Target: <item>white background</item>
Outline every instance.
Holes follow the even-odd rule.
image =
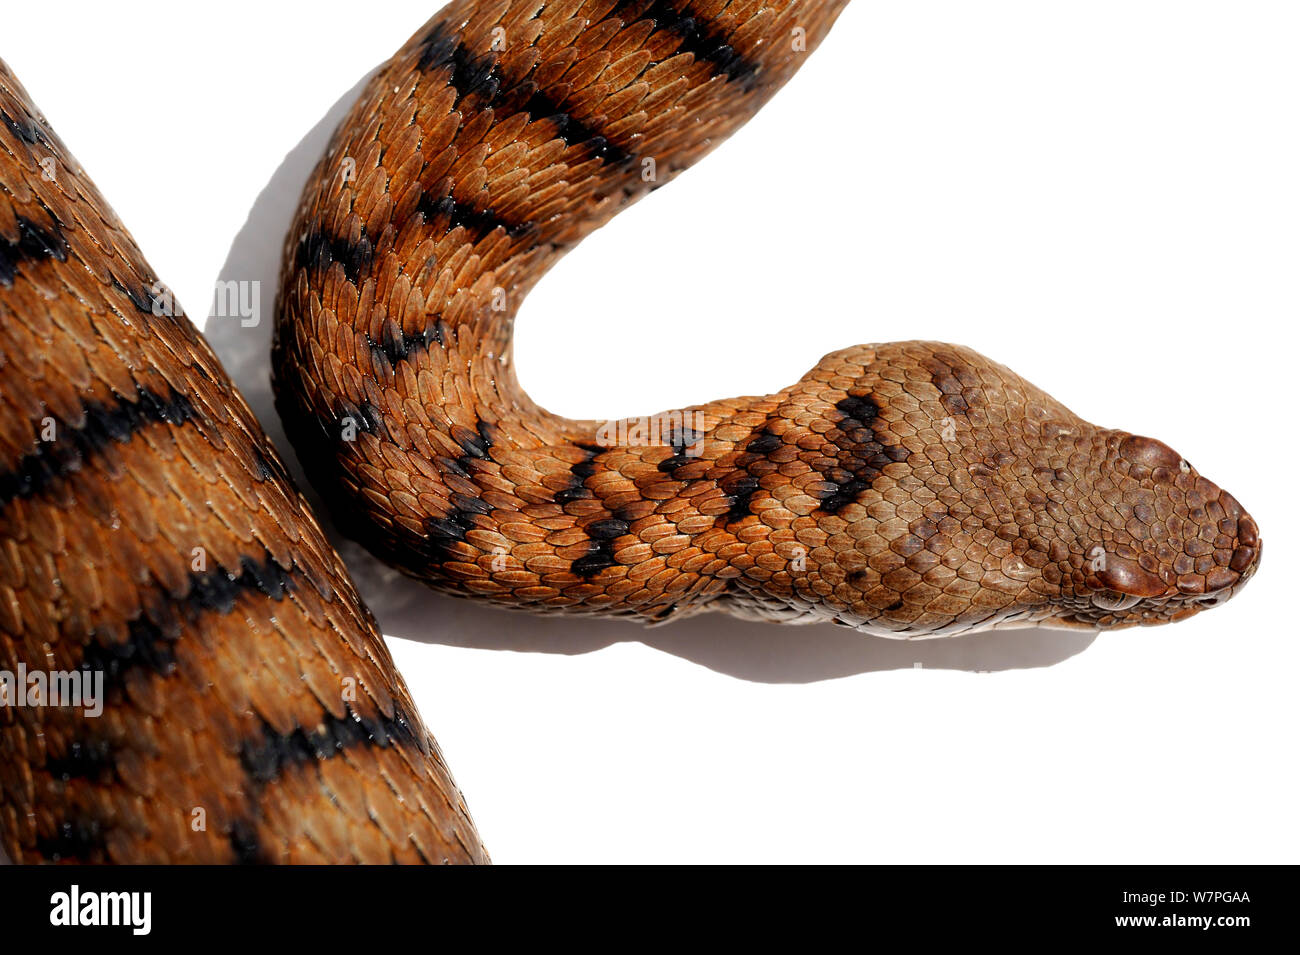
[[[928,337],[966,343],[1015,368],[1092,421],[1161,437],[1237,496],[1259,521],[1268,550],[1257,578],[1233,603],[1173,627],[1090,636],[1026,632],[923,643],[894,643],[831,628],[766,627],[710,616],[651,631],[626,623],[523,617],[427,594],[345,551],[498,862],[769,861],[1297,862],[1296,389],[1295,323],[1300,315],[1300,14],[1285,2],[855,2],[807,66],[754,122],[698,168],[628,212],[567,257],[523,306],[517,354],[525,387],[553,410],[589,418],[633,415],[734,394],[769,392],[792,382],[829,350],[859,342]],[[266,349],[280,245],[301,186],[348,92],[433,12],[432,2],[71,2],[6,4],[0,50],[192,314],[203,320],[217,277],[263,281],[263,324],[253,331],[213,318],[206,331],[272,433],[283,438],[269,402]]]

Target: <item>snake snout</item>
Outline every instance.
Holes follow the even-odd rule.
[[[1123,435],[1118,443],[1113,488],[1108,491],[1110,524],[1108,542],[1092,546],[1087,602],[1074,616],[1106,628],[1181,620],[1230,600],[1255,573],[1262,549],[1258,526],[1236,498],[1202,475],[1163,441],[1136,435]]]
[[[1190,565],[1176,566],[1175,570],[1180,572],[1176,580],[1177,594],[1203,605],[1212,605],[1223,601],[1254,574],[1259,562],[1262,546],[1257,523],[1233,496],[1207,480],[1198,477],[1197,486],[1188,500],[1196,505],[1198,496],[1206,501],[1204,509],[1194,508],[1193,513],[1204,516],[1200,534],[1190,538],[1184,553],[1194,558]]]
[[[1235,577],[1228,579],[1226,574],[1220,574],[1218,580],[1221,585],[1213,589],[1208,588],[1212,581],[1207,576],[1207,593],[1218,593],[1236,585],[1253,575],[1258,565],[1262,549],[1262,545],[1257,524],[1234,497],[1226,492],[1221,492],[1219,500],[1227,516],[1221,523],[1219,529],[1227,534],[1235,529],[1235,544],[1228,558],[1226,568]]]

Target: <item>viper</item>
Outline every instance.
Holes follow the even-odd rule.
[[[266,436],[206,342],[173,301],[120,222],[6,66],[0,63],[0,849],[14,862],[474,862],[488,859],[459,792],[398,673],[371,616]]]
[[[900,638],[943,636],[1002,626],[1119,627],[1184,619],[1235,594],[1259,566],[1259,529],[1237,502],[1159,440],[1092,426],[1010,371],[964,346],[918,342],[854,346],[826,357],[797,383],[773,395],[722,400],[625,421],[568,420],[541,409],[520,389],[511,356],[513,321],[523,297],[559,257],[617,212],[682,172],[748,119],[809,58],[845,3],[834,0],[454,0],[370,80],[313,174],[287,238],[273,353],[277,405],[300,457],[342,528],[396,567],[444,591],[524,610],[629,615],[655,624],[705,610],[790,622],[829,621]],[[100,676],[103,712],[57,705],[0,706],[0,844],[13,860],[124,862],[487,861],[462,798],[348,575],[243,399],[105,202],[6,68],[0,75],[0,671]]]
[[[273,365],[285,428],[343,528],[387,562],[439,589],[516,609],[632,616],[653,624],[708,610],[770,620],[831,621],[885,636],[940,636],[1008,626],[1118,627],[1183,619],[1230,597],[1253,572],[1261,550],[1257,526],[1237,502],[1160,441],[1092,426],[1013,372],[963,346],[916,342],[856,346],[828,355],[797,383],[773,395],[716,401],[624,422],[574,421],[549,413],[522,392],[512,358],[513,319],[526,293],[558,258],[620,210],[676,176],[748,119],[806,60],[845,4],[830,0],[456,0],[408,42],[371,82],[337,132],[304,193],[284,257]]]

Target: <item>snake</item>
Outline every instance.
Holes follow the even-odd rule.
[[[370,613],[267,437],[213,352],[159,281],[124,227],[6,65],[0,62],[0,696],[0,822],[0,849],[13,862],[150,863],[484,862],[488,857],[462,797],[395,666]]]
[[[925,341],[862,345],[828,354],[795,385],[771,395],[728,399],[620,421],[572,420],[545,411],[521,389],[512,357],[514,319],[527,292],[558,259],[612,216],[692,165],[755,112],[804,63],[846,4],[833,0],[456,0],[403,47],[366,87],[308,182],[286,242],[273,349],[276,402],[286,431],[341,529],[386,562],[441,591],[531,611],[629,616],[653,625],[711,610],[770,621],[830,621],[883,637],[936,637],[1018,625],[1106,629],[1181,620],[1227,600],[1255,572],[1261,548],[1257,525],[1234,499],[1159,440],[1092,426],[1016,374],[966,347]]]
[[[815,51],[848,0],[452,0],[366,82],[308,181],[285,241],[271,358],[277,408],[295,452],[339,529],[391,565],[438,591],[529,612],[626,616],[653,625],[707,611],[788,623],[830,622],[893,638],[947,637],[1002,627],[1120,628],[1182,620],[1227,601],[1255,574],[1262,550],[1258,527],[1242,506],[1161,440],[1090,424],[1013,372],[963,345],[919,341],[859,345],[829,354],[790,388],[630,418],[573,420],[543,410],[520,388],[513,360],[513,323],[526,293],[559,258],[622,209],[677,177],[756,113]],[[27,665],[105,674],[104,715],[95,720],[69,708],[0,708],[0,845],[17,861],[488,862],[463,800],[356,590],[281,460],[213,353],[163,288],[118,220],[5,68],[0,88],[0,668]]]

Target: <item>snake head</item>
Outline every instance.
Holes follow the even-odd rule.
[[[1048,621],[1058,625],[1110,629],[1183,620],[1207,608],[1221,604],[1241,589],[1258,568],[1262,546],[1256,523],[1233,496],[1202,475],[1168,445],[1152,438],[1120,432],[1098,432],[1104,453],[1094,478],[1083,486],[1089,517],[1079,538],[1086,548],[1076,576],[1078,585],[1063,600],[1066,609]]]
[[[776,416],[738,459],[759,488],[786,476],[797,485],[787,496],[791,505],[814,509],[806,529],[792,528],[793,541],[781,544],[797,561],[788,575],[773,574],[763,585],[766,594],[797,613],[805,607],[833,611],[835,622],[885,636],[930,636],[1029,626],[1105,629],[1179,621],[1227,600],[1255,573],[1260,553],[1259,529],[1235,498],[1204,477],[1169,446],[1148,437],[1096,427],[1009,369],[965,347],[937,342],[904,342],[857,347],[834,353],[779,399]],[[755,503],[752,509],[779,531],[794,511]]]

